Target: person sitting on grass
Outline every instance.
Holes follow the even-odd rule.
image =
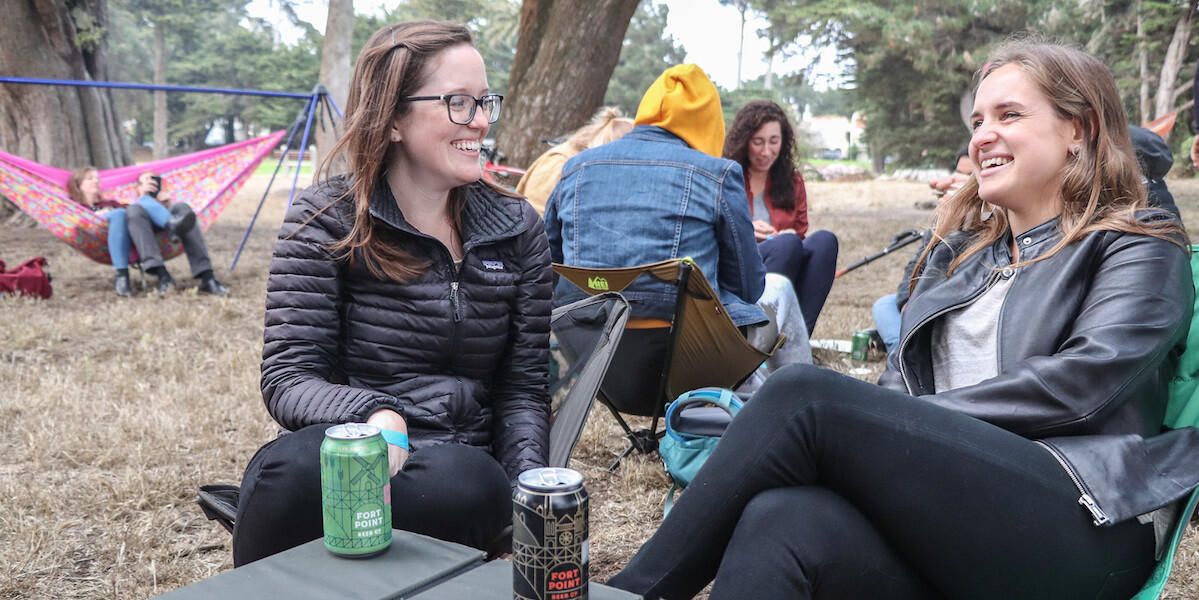
[[[976,175],[938,207],[933,240],[921,255],[911,281],[899,349],[890,355],[885,388],[817,367],[793,366],[775,373],[746,405],[658,530],[609,584],[651,598],[690,598],[715,577],[710,598],[951,598],[994,599],[1131,598],[1146,581],[1169,532],[1179,520],[1187,496],[1199,485],[1199,429],[1162,430],[1168,386],[1187,338],[1195,298],[1185,230],[1170,212],[1149,208],[1114,79],[1102,61],[1069,47],[1022,39],[1001,46],[981,70],[974,106],[970,153]]]
[[[193,277],[200,280],[198,293],[225,297],[231,292],[215,278],[211,261],[200,228],[195,227],[196,217],[190,205],[183,203],[171,203],[169,195],[162,192],[162,178],[150,170],[138,176],[138,201],[127,208],[127,227],[133,246],[137,249],[143,268],[157,277],[156,291],[161,295],[175,286],[175,281],[166,268],[156,233],[165,229],[172,241],[181,241],[189,263]],[[161,219],[161,206],[168,210],[169,218],[165,224]]]
[[[804,180],[796,165],[795,135],[787,115],[778,104],[769,100],[755,100],[746,104],[737,113],[723,148],[723,156],[741,164],[745,180],[747,200],[759,249],[767,271],[783,275],[791,281],[799,301],[808,333],[812,332],[833,284],[838,252],[838,240],[833,233],[821,230],[809,234],[808,206]]]
[[[75,169],[68,178],[67,191],[71,200],[103,216],[108,222],[107,241],[110,259],[115,271],[114,287],[116,295],[122,297],[134,296],[134,292],[130,282],[128,270],[132,242],[127,223],[127,206],[119,202],[101,197],[101,184],[98,169],[92,165]],[[163,205],[144,193],[136,202],[142,212],[156,227],[165,229],[177,235],[194,225],[194,215],[189,218],[182,214],[175,216]]]
[[[410,436],[411,454],[402,445],[389,445],[392,526],[502,554],[511,542],[503,535],[512,518],[511,489],[521,471],[547,465],[550,409],[548,379],[552,276],[548,244],[537,212],[521,198],[481,180],[480,145],[500,113],[502,96],[490,92],[483,60],[465,26],[423,20],[385,26],[370,37],[357,59],[346,107],[344,133],[323,165],[324,178],[300,194],[287,212],[271,264],[267,288],[261,387],[267,410],[287,433],[263,446],[248,463],[242,483],[233,541],[234,565],[242,565],[322,536],[319,448],[329,425],[357,421]],[[345,155],[350,173],[328,177],[329,159]]]

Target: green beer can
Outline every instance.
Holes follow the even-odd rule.
[[[335,555],[352,558],[367,558],[383,553],[390,545],[392,535],[390,485],[387,447],[378,427],[359,423],[347,423],[328,428],[320,448],[321,484],[323,513],[324,543],[327,549]]]
[[[851,359],[860,362],[865,362],[868,356],[870,341],[870,333],[867,331],[858,331],[853,334],[852,343]]]

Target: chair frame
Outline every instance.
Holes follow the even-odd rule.
[[[608,471],[614,471],[627,456],[634,452],[647,453],[655,452],[665,429],[659,431],[659,423],[672,396],[694,388],[712,385],[719,387],[734,387],[751,374],[755,368],[781,346],[786,336],[780,336],[769,353],[763,352],[750,345],[722,308],[719,298],[702,273],[690,258],[679,258],[627,268],[586,268],[555,264],[554,271],[590,295],[607,291],[622,291],[645,273],[676,288],[675,306],[670,321],[667,344],[663,358],[664,367],[656,391],[657,400],[650,415],[651,423],[648,429],[633,429],[601,388],[599,392],[599,399],[612,414],[629,441],[629,445],[609,467]],[[735,349],[748,367],[733,378],[722,381],[672,383],[677,349],[687,325],[700,315],[689,315],[688,298],[714,301],[718,306],[714,318],[712,334],[740,340]],[[677,267],[673,278],[662,277],[659,271]],[[592,278],[601,278],[604,284],[597,284]],[[753,357],[748,362],[744,357]]]

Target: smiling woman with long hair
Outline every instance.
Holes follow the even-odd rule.
[[[322,528],[318,449],[329,424],[363,422],[409,436],[412,449],[390,444],[392,526],[501,553],[508,543],[501,535],[511,518],[510,488],[520,471],[546,465],[549,408],[547,384],[551,275],[548,246],[537,213],[521,199],[480,181],[479,148],[492,123],[499,118],[502,98],[489,89],[483,61],[467,29],[459,25],[425,21],[385,26],[368,40],[357,61],[346,108],[344,132],[334,151],[346,156],[349,173],[326,177],[300,195],[289,209],[276,246],[268,283],[261,385],[268,412],[288,433],[265,445],[251,460],[243,480],[234,535],[234,561],[238,566],[321,536]]]
[[[786,113],[771,100],[756,100],[748,103],[738,111],[724,144],[723,156],[738,162],[742,168],[755,237],[767,271],[787,276],[794,287],[808,331],[812,331],[833,283],[838,252],[838,240],[830,231],[809,232],[807,199],[804,181],[795,163],[796,142],[794,132]]]
[[[1145,583],[1164,540],[1155,534],[1178,524],[1180,504],[1199,483],[1199,430],[1163,430],[1167,388],[1186,340],[1194,299],[1185,232],[1171,213],[1148,208],[1114,79],[1102,63],[1078,49],[1019,39],[996,50],[979,77],[969,151],[976,174],[940,207],[933,238],[913,276],[898,349],[890,355],[885,388],[807,365],[776,372],[745,407],[661,527],[610,584],[654,598],[690,598],[715,576],[711,598],[1129,598]]]

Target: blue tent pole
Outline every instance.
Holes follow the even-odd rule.
[[[306,124],[301,143],[296,165],[296,171],[288,201],[287,208],[289,209],[293,202],[297,185],[305,149],[306,149],[316,104],[321,94],[314,91],[309,104]]]
[[[340,110],[334,100],[330,96],[326,95],[326,99],[328,100],[334,111],[339,118],[344,118]]]
[[[303,114],[301,112],[291,126],[280,158],[262,196],[249,225],[244,234],[234,258],[229,268],[229,272],[233,271],[236,265],[252,231],[268,194],[276,177],[285,161],[295,135],[298,130],[300,121]]]
[[[294,98],[300,99],[309,98],[310,94],[261,90],[247,90],[227,88],[212,88],[188,86],[141,84],[133,83],[98,81],[48,79],[42,78],[27,78],[0,76],[0,83],[44,85],[56,85],[80,87],[95,87],[119,89],[209,93],[271,97]]]

